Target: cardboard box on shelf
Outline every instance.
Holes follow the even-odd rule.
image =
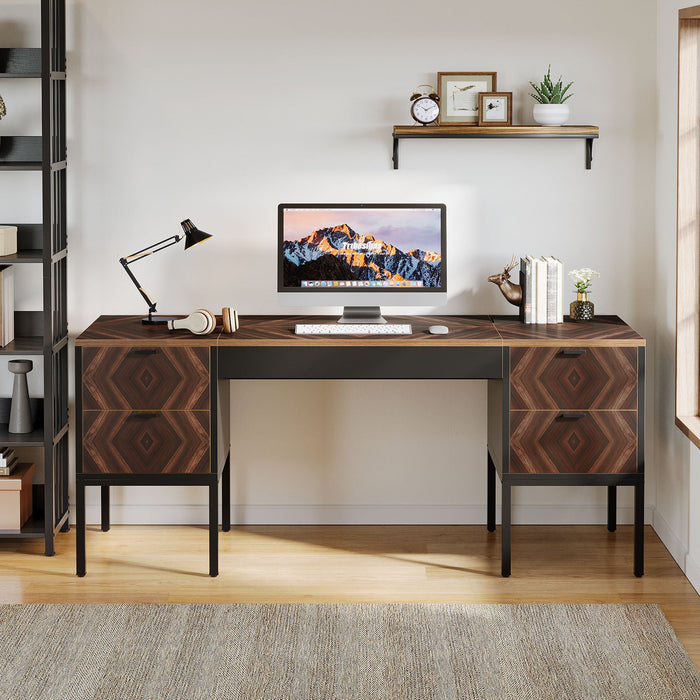
[[[8,530],[19,531],[32,514],[32,483],[35,467],[34,463],[23,463],[18,465],[11,475],[0,477],[0,530]]]

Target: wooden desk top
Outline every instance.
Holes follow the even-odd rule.
[[[390,323],[410,323],[413,328],[412,336],[298,336],[294,334],[295,323],[333,323],[338,316],[240,316],[240,329],[232,334],[224,334],[220,323],[211,335],[199,336],[184,330],[170,331],[163,325],[151,326],[140,324],[141,316],[112,315],[101,316],[75,340],[77,347],[150,345],[224,347],[267,346],[276,347],[329,346],[419,346],[475,347],[560,346],[645,346],[645,340],[617,316],[600,316],[589,322],[577,323],[567,320],[562,324],[522,324],[513,316],[386,316]],[[443,335],[431,335],[426,331],[430,325],[446,325],[450,333]]]

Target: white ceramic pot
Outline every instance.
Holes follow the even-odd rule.
[[[533,115],[534,121],[538,124],[546,126],[559,126],[565,124],[569,118],[569,106],[566,104],[544,104],[536,103],[533,108]]]

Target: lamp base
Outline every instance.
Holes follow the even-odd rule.
[[[168,322],[175,319],[177,317],[171,317],[160,316],[156,317],[145,317],[141,319],[141,323],[145,325],[167,325]]]

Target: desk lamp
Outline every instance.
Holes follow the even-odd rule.
[[[184,233],[174,235],[147,247],[128,256],[120,258],[120,262],[143,298],[149,306],[148,316],[142,319],[142,324],[157,325],[166,324],[170,318],[162,317],[154,319],[152,315],[156,310],[156,303],[141,286],[129,267],[133,263],[179,242],[184,238],[185,242],[184,249],[186,250],[212,236],[196,228],[189,218],[181,222]]]

